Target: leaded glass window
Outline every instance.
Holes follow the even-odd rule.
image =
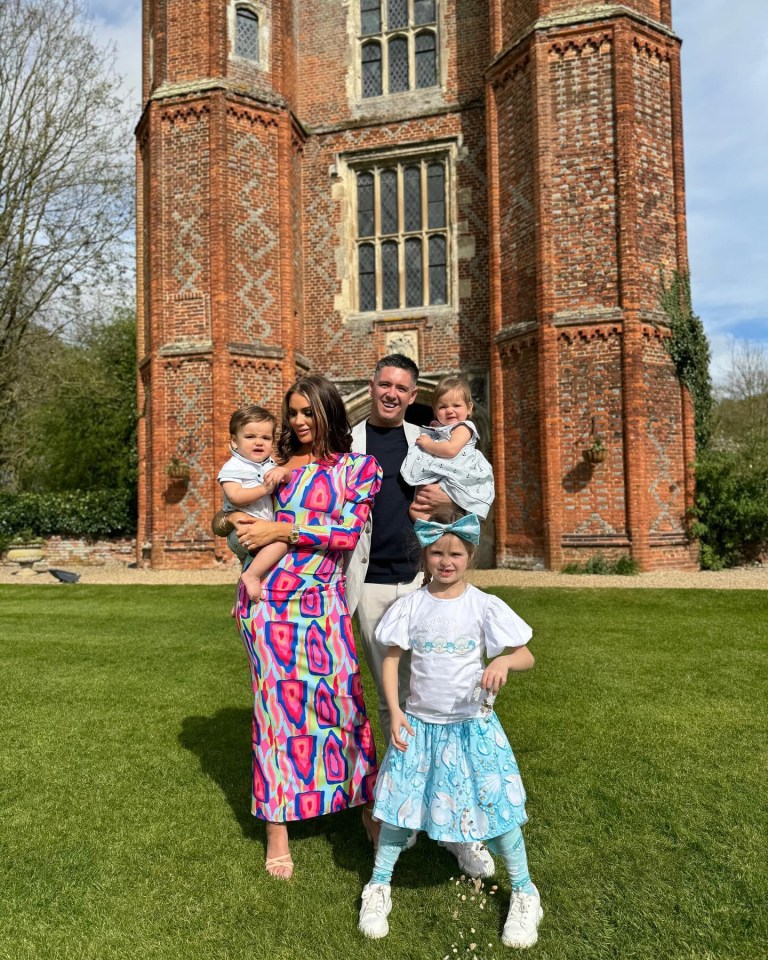
[[[395,37],[390,40],[388,45],[389,63],[389,93],[401,92],[409,89],[408,40],[403,37]]]
[[[360,0],[360,28],[359,41],[361,72],[361,92],[363,98],[376,97],[439,86],[438,55],[437,8],[436,0]]]
[[[380,234],[391,234],[398,232],[398,175],[396,170],[383,170],[380,175]]]
[[[410,159],[399,161],[390,158],[378,165],[356,171],[358,286],[358,306],[361,313],[448,304],[448,247],[447,159],[433,153],[429,159]]]
[[[358,236],[363,237],[370,237],[374,236],[375,219],[374,214],[374,179],[371,173],[360,172],[358,176]]]
[[[444,235],[430,235],[429,240],[429,284],[430,302],[436,304],[443,304],[447,302],[446,253],[446,243]]]
[[[382,306],[384,310],[395,309],[400,305],[399,286],[398,245],[396,241],[386,241],[381,246],[382,288]]]
[[[258,16],[251,9],[244,7],[236,7],[236,34],[235,51],[236,55],[257,62],[259,58],[259,25]]]
[[[381,33],[381,11],[380,0],[360,0],[361,22],[361,31],[364,36]]]
[[[369,42],[364,45],[362,51],[362,77],[363,97],[381,96],[382,92],[382,74],[381,47],[378,42]]]
[[[445,173],[444,164],[430,164],[427,171],[428,183],[427,195],[428,199],[428,225],[430,229],[444,227],[446,223],[445,212]]]
[[[414,20],[415,24],[420,25],[432,23],[436,22],[436,7],[435,0],[413,0],[414,16]]]
[[[421,306],[423,302],[423,272],[422,268],[423,246],[422,239],[410,237],[405,240],[406,303],[407,307]]]
[[[390,30],[399,29],[408,26],[408,5],[407,0],[388,0],[387,28]]]
[[[415,58],[416,88],[426,88],[436,85],[437,80],[436,69],[436,38],[434,32],[422,32],[416,36]]]
[[[407,167],[404,171],[404,204],[405,232],[421,231],[422,217],[421,204],[422,200],[421,191],[421,167]]]
[[[367,243],[359,246],[358,251],[359,275],[359,288],[360,310],[364,312],[376,310],[376,293],[375,248],[373,244]]]

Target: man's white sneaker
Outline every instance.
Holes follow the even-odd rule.
[[[389,926],[387,918],[392,909],[391,888],[389,884],[369,883],[364,888],[362,894],[362,903],[360,912],[358,929],[366,936],[373,939],[385,938],[389,931]]]
[[[502,936],[502,943],[506,946],[520,948],[527,948],[536,944],[538,937],[538,926],[543,916],[538,889],[533,888],[537,891],[533,894],[527,894],[519,890],[512,893],[509,909]]]
[[[480,842],[463,843],[444,841],[439,841],[439,845],[449,850],[457,859],[461,872],[473,878],[488,878],[493,876],[495,872],[495,865],[492,857],[484,844]]]

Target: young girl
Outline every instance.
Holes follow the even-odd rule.
[[[533,631],[505,603],[467,583],[464,576],[481,534],[478,518],[449,510],[434,513],[431,521],[416,520],[415,530],[423,549],[423,560],[428,584],[395,602],[385,613],[376,632],[376,640],[388,647],[383,666],[383,684],[392,718],[391,742],[381,767],[375,791],[374,817],[382,823],[372,878],[363,890],[359,928],[367,937],[380,938],[388,935],[392,870],[412,831],[422,830],[441,843],[488,841],[489,847],[505,860],[513,891],[501,942],[508,946],[529,947],[537,942],[537,927],[543,915],[539,894],[529,876],[521,825],[526,822],[524,790],[515,757],[491,704],[511,671],[529,670],[535,662],[526,645]],[[398,663],[403,650],[411,650],[410,692],[404,714],[398,704]],[[485,666],[485,655],[496,658]]]
[[[436,482],[457,506],[486,518],[494,498],[494,479],[491,465],[476,446],[478,438],[477,429],[469,418],[472,414],[473,406],[469,384],[464,377],[450,376],[442,379],[436,386],[433,396],[433,407],[436,419],[430,427],[422,427],[422,433],[409,450],[400,472],[408,484],[415,487]],[[414,505],[410,509],[411,519],[427,519],[427,514]]]

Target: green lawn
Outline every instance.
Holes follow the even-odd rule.
[[[498,941],[510,887],[500,864],[497,895],[488,897],[484,911],[467,887],[455,887],[455,860],[424,837],[397,865],[390,936],[386,941],[366,942],[356,931],[359,890],[370,874],[371,855],[356,811],[306,823],[293,828],[294,881],[282,884],[263,873],[263,829],[249,814],[250,690],[246,661],[228,612],[233,591],[227,587],[0,587],[1,685],[0,958],[303,960],[472,957],[466,947],[474,941],[478,960],[511,956]],[[759,592],[615,590],[504,590],[496,591],[534,626],[535,671],[514,678],[496,702],[530,793],[526,834],[532,876],[541,889],[545,916],[533,957],[543,960],[718,958],[753,960],[768,956],[766,905],[768,594]]]

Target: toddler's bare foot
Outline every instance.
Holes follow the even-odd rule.
[[[241,576],[241,580],[245,587],[248,595],[251,600],[257,600],[261,599],[262,590],[261,579],[253,572],[250,566]]]
[[[236,604],[232,606],[230,613],[230,617],[232,618],[236,618],[236,608]]]

